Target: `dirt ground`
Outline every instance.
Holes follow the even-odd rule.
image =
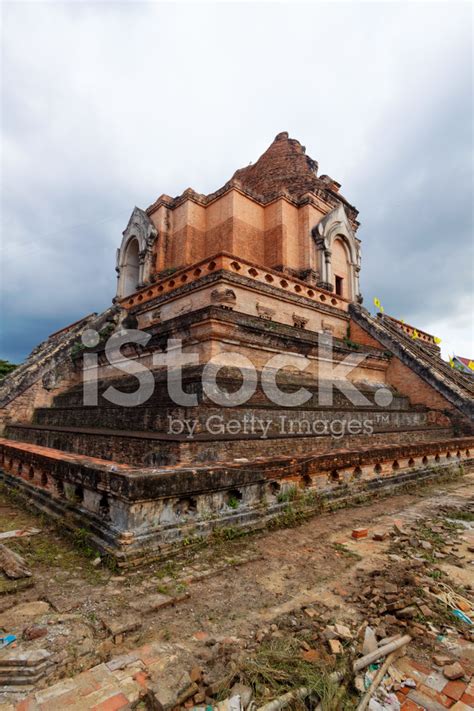
[[[11,583],[0,580],[0,628],[17,636],[17,649],[29,651],[42,648],[50,652],[53,665],[47,677],[37,683],[38,688],[73,675],[144,644],[160,642],[175,650],[182,666],[199,664],[210,680],[245,652],[251,656],[262,642],[284,637],[286,628],[302,629],[301,615],[311,621],[311,612],[326,624],[340,623],[349,626],[355,640],[359,626],[368,621],[388,635],[376,603],[359,595],[378,572],[394,570],[411,556],[413,570],[419,568],[435,580],[444,580],[468,597],[474,588],[473,542],[464,535],[470,528],[474,495],[474,472],[462,478],[370,501],[361,505],[315,516],[293,527],[280,528],[227,540],[214,540],[176,559],[125,574],[110,570],[97,560],[97,552],[89,548],[85,534],[79,532],[73,541],[45,518],[26,511],[2,493],[0,500],[0,531],[37,526],[41,533],[5,543],[23,556],[32,574],[29,587],[11,592]],[[413,642],[416,660],[429,663],[435,635],[419,634]],[[23,693],[0,687],[0,703],[20,699]],[[418,529],[426,532],[428,524],[435,529],[419,548],[420,540],[412,540]],[[355,528],[368,528],[369,536],[355,540],[351,534]],[[399,570],[395,582],[403,594],[403,579]],[[229,646],[228,657],[222,656],[222,644]],[[439,632],[439,618],[433,621],[433,629]],[[437,548],[439,530],[445,537]],[[407,555],[408,545],[414,546],[414,553]],[[438,526],[444,521],[448,521],[444,530]],[[325,644],[320,634],[318,644]]]

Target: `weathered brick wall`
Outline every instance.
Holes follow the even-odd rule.
[[[400,392],[409,396],[413,404],[422,404],[433,409],[446,410],[453,411],[454,409],[450,402],[430,386],[419,376],[402,363],[395,355],[391,360],[386,373],[387,381]]]
[[[0,386],[0,432],[3,432],[9,421],[26,422],[31,420],[35,408],[49,406],[52,402],[54,396],[72,387],[81,380],[81,373],[75,370],[71,354],[76,344],[80,342],[80,335],[87,328],[93,328],[100,332],[102,328],[115,325],[119,317],[120,307],[112,307],[100,314],[92,314],[52,335],[45,341],[34,349],[23,364],[22,364],[3,380]]]
[[[360,344],[384,350],[383,349],[383,345],[373,337],[357,323],[351,318],[349,327],[350,331],[350,337],[353,342]]]
[[[425,443],[377,446],[358,451],[338,450],[309,458],[285,457],[261,459],[256,462],[162,469],[158,471],[127,468],[118,464],[0,439],[0,479],[28,498],[30,504],[57,517],[66,526],[87,528],[95,545],[116,557],[120,564],[173,553],[174,545],[188,537],[208,535],[215,526],[260,527],[287,507],[289,499],[280,499],[289,489],[311,510],[320,510],[323,501],[347,500],[366,491],[397,487],[411,481],[420,481],[445,473],[460,474],[465,466],[472,466],[473,438],[457,438]]]
[[[174,199],[163,195],[146,211],[160,235],[155,247],[153,272],[159,274],[168,269],[174,270],[211,256],[222,250],[238,255],[244,255],[261,266],[306,270],[314,269],[312,251],[314,247],[309,236],[313,227],[327,214],[342,203],[353,230],[357,230],[357,210],[338,194],[340,185],[326,176],[317,177],[317,162],[307,156],[304,147],[296,140],[289,138],[287,133],[280,133],[257,162],[237,171],[227,184],[211,195],[201,195],[190,189]],[[344,270],[348,269],[347,259],[344,259]]]
[[[260,195],[272,195],[286,189],[294,197],[299,197],[307,192],[316,190],[320,185],[320,181],[317,177],[318,163],[306,155],[305,149],[296,139],[289,139],[288,133],[284,132],[277,135],[274,141],[264,154],[253,164],[237,170],[233,177],[241,183],[247,189]]]
[[[34,413],[36,408],[51,407],[55,396],[66,391],[73,386],[77,382],[80,375],[71,370],[70,377],[59,384],[54,389],[46,388],[43,383],[42,379],[38,380],[12,400],[0,409],[0,433],[4,433],[10,422],[27,423],[33,419]]]
[[[50,405],[52,401],[52,393],[48,393],[44,388],[41,381],[38,381],[5,406],[6,407],[0,409],[0,430],[2,433],[10,421],[26,423],[32,419],[35,407],[46,407]]]

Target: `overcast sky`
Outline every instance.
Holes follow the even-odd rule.
[[[472,317],[473,270],[472,155],[472,24],[470,3],[445,3],[179,4],[94,2],[4,2],[2,8],[2,203],[1,207],[2,267],[2,338],[0,356],[19,363],[48,334],[88,313],[108,307],[115,292],[115,251],[134,205],[146,207],[162,193],[177,195],[189,186],[204,194],[222,186],[238,167],[254,162],[281,130],[300,140],[323,172],[342,182],[342,194],[360,210],[362,253],[362,291],[370,309],[374,295],[380,298],[387,312],[443,338],[443,352],[474,357]]]

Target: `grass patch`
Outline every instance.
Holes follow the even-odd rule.
[[[236,527],[230,526],[224,527],[216,526],[213,530],[211,535],[211,539],[218,542],[226,541],[230,541],[245,535],[245,531]]]
[[[284,490],[279,492],[277,496],[277,503],[283,503],[296,500],[299,496],[299,491],[295,485],[289,485]]]
[[[169,560],[155,572],[155,576],[160,579],[167,577],[176,578],[178,574],[176,561],[172,560]]]
[[[347,548],[344,544],[338,543],[334,543],[333,546],[336,551],[344,555],[349,558],[351,558],[357,560],[361,560],[362,558],[359,554],[352,550]]]
[[[417,527],[415,532],[417,537],[423,539],[432,543],[436,547],[443,547],[445,544],[445,540],[442,534],[431,529],[430,526],[425,523],[420,523]]]
[[[474,512],[470,511],[465,511],[457,509],[452,509],[445,514],[448,518],[456,520],[461,520],[467,522],[474,522]],[[446,522],[447,524],[451,522]],[[453,525],[455,526],[455,522]]]
[[[28,505],[21,496],[2,485],[0,489],[0,530],[9,530],[31,526],[38,527],[41,533],[26,537],[14,539],[7,539],[8,546],[24,557],[29,567],[33,569],[37,566],[41,568],[46,568],[53,573],[55,569],[71,571],[81,568],[84,578],[92,584],[106,583],[102,571],[92,566],[92,559],[99,555],[97,549],[91,545],[88,531],[80,529],[72,533],[58,522],[34,510],[22,511],[20,507],[24,507]],[[103,562],[108,557],[101,556]]]

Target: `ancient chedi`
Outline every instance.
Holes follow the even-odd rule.
[[[433,336],[413,327],[382,314],[372,317],[362,305],[359,283],[361,256],[356,209],[340,194],[340,184],[326,175],[318,176],[318,166],[300,143],[282,132],[255,164],[239,170],[221,189],[207,196],[188,189],[176,199],[163,194],[148,210],[134,208],[117,255],[118,288],[114,303],[105,313],[90,315],[47,338],[5,382],[0,391],[4,437],[0,442],[3,482],[39,508],[72,527],[87,528],[94,544],[125,566],[170,553],[182,540],[207,535],[214,527],[259,527],[288,506],[288,499],[310,509],[327,500],[344,500],[365,491],[456,473],[472,461],[472,378],[450,368],[441,358]],[[137,376],[110,362],[106,346],[126,329],[140,330],[146,337],[121,349],[124,362],[152,370],[153,392],[133,407],[110,401],[110,387],[129,395],[137,390]],[[183,403],[171,396],[165,358],[177,341],[192,362],[182,368]],[[268,362],[285,355],[284,364],[273,377],[278,397],[270,397],[264,384]],[[254,367],[258,375],[245,400],[235,402],[246,373],[238,358]],[[83,378],[89,382],[92,371],[99,380],[95,401],[85,403]],[[205,370],[208,362],[223,363],[210,388]],[[345,385],[349,381],[364,398],[359,405],[353,403]],[[289,406],[287,397],[304,389],[305,399]],[[346,359],[363,353],[354,367]]]

